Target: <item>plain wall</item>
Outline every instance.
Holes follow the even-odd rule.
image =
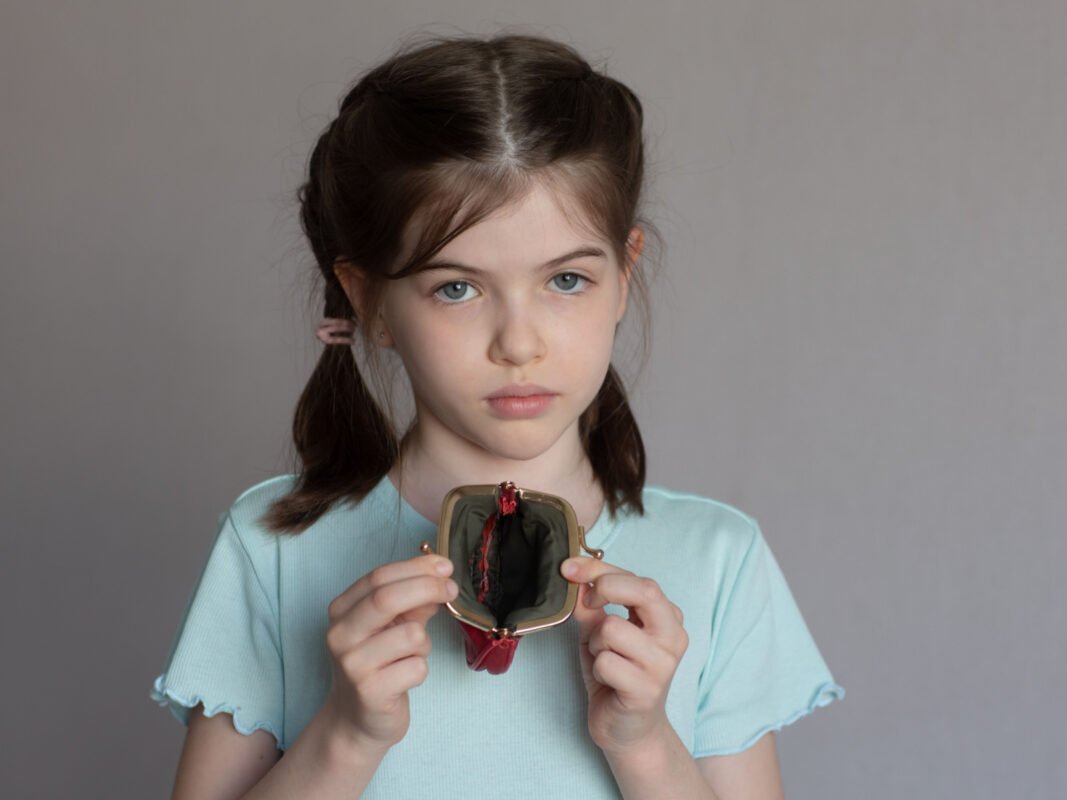
[[[638,93],[646,108],[651,214],[668,241],[654,294],[653,352],[631,393],[650,456],[650,481],[728,501],[758,518],[823,655],[848,696],[780,731],[779,751],[790,798],[1054,798],[1067,783],[1063,749],[1066,549],[1061,505],[1067,454],[1067,46],[1067,4],[1051,0],[1002,3],[937,0],[752,0],[702,3],[564,2],[249,3],[22,2],[0,10],[0,206],[3,510],[2,580],[4,716],[0,768],[5,797],[167,797],[186,730],[147,697],[214,536],[217,516],[249,485],[289,469],[291,411],[322,347],[312,333],[321,308],[306,301],[313,261],[297,226],[294,197],[311,147],[351,80],[413,33],[495,33],[502,27],[563,38]]]

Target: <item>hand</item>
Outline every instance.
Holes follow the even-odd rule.
[[[560,571],[569,581],[579,584],[579,595],[574,615],[580,626],[580,662],[589,700],[588,723],[591,739],[608,755],[628,753],[651,743],[671,729],[665,710],[666,696],[677,667],[689,644],[681,610],[666,597],[656,582],[597,559],[579,557],[565,560]],[[605,612],[603,606],[609,603],[626,606],[629,612],[628,620]]]
[[[458,594],[456,583],[447,577],[452,571],[451,560],[438,555],[420,555],[408,560],[383,564],[362,577],[331,602],[328,607],[329,623],[326,639],[333,666],[332,684],[326,703],[327,709],[343,735],[360,746],[384,751],[402,739],[410,725],[407,691],[425,680],[428,673],[427,656],[432,648],[425,624],[439,609],[442,603]]]

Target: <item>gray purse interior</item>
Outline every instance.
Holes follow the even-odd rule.
[[[566,604],[569,584],[559,573],[560,564],[569,556],[568,527],[563,512],[549,504],[520,498],[514,514],[498,515],[489,552],[489,590],[484,603],[479,601],[481,547],[486,520],[497,512],[496,499],[490,495],[469,495],[459,499],[453,509],[449,534],[448,555],[454,565],[453,578],[460,588],[455,603],[487,615],[497,621],[497,627],[513,628],[519,624],[550,617],[561,612]]]

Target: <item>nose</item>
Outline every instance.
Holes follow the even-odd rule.
[[[543,357],[546,351],[546,345],[536,311],[528,305],[508,304],[502,306],[494,321],[494,327],[488,357],[495,363],[520,366]]]

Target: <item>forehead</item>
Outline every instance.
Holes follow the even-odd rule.
[[[449,241],[439,250],[434,259],[448,259],[489,270],[527,267],[541,264],[563,253],[585,245],[596,245],[610,255],[611,249],[600,235],[586,221],[579,205],[571,194],[535,180],[527,192],[514,201],[497,209]],[[421,230],[416,224],[405,234],[405,249],[410,253]]]

